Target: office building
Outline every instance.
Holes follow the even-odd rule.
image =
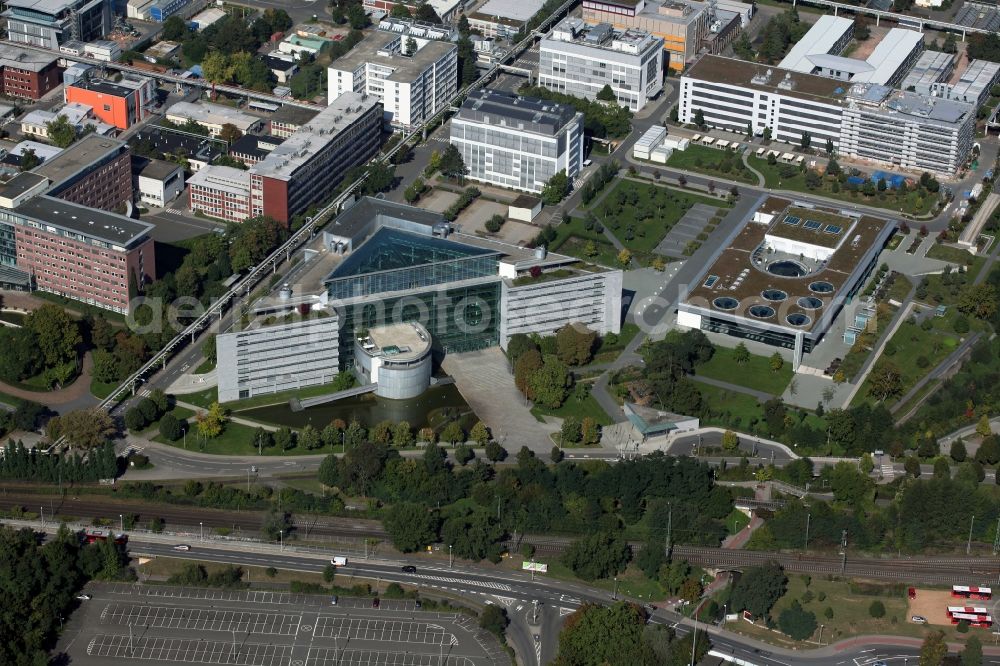
[[[187,181],[189,192],[189,209],[195,212],[199,211],[208,216],[231,222],[241,222],[251,216],[250,193],[250,178],[247,171],[233,167],[218,165],[209,165],[194,173]]]
[[[0,44],[0,77],[2,77],[2,93],[12,97],[37,100],[59,85],[60,81],[58,59],[51,55],[31,51],[6,44]]]
[[[252,215],[267,215],[286,224],[313,205],[325,201],[349,169],[367,162],[378,150],[382,126],[382,106],[377,97],[347,91],[337,98],[311,120],[277,146],[249,170],[251,193]]]
[[[212,7],[202,11],[190,19],[189,24],[193,26],[196,31],[200,32],[221,20],[227,16],[225,11],[216,7]]]
[[[49,133],[48,127],[49,123],[55,122],[60,116],[65,117],[67,122],[79,130],[83,128],[85,121],[92,120],[93,109],[85,104],[71,103],[52,110],[34,109],[23,116],[20,121],[22,135],[36,137],[42,139],[48,139]]]
[[[515,332],[548,334],[570,323],[584,324],[601,334],[620,331],[622,271],[580,267],[576,259],[453,232],[439,213],[367,197],[346,210],[320,232],[296,287],[281,286],[251,306],[252,319],[243,329],[217,336],[219,400],[228,401],[329,382],[338,370],[355,369],[379,396],[410,397],[419,393],[429,382],[430,361],[443,355],[506,344]]]
[[[541,41],[538,74],[538,85],[557,92],[594,100],[606,85],[614,92],[617,102],[634,112],[643,108],[647,101],[661,92],[663,85],[663,40],[636,29],[616,30],[609,24],[590,25],[577,18],[565,18]]]
[[[272,150],[283,142],[285,138],[263,135],[245,135],[229,145],[229,156],[242,162],[248,167],[263,161]]]
[[[412,18],[399,18],[387,16],[379,21],[377,28],[381,31],[430,40],[453,41],[458,38],[458,31],[451,26],[439,23],[433,23]]]
[[[197,123],[208,130],[211,136],[217,137],[221,132],[224,125],[231,125],[244,134],[258,132],[264,126],[264,120],[259,117],[244,113],[228,106],[204,102],[193,103],[182,101],[173,104],[166,111],[166,119],[178,125],[183,125],[190,121]]]
[[[277,82],[283,85],[287,84],[295,73],[299,70],[297,62],[298,58],[292,54],[286,53],[279,51],[273,51],[262,58],[264,62],[275,77]]]
[[[749,126],[758,135],[767,127],[775,140],[798,145],[806,133],[814,145],[824,145],[828,139],[839,154],[906,169],[925,170],[944,176],[951,176],[961,167],[971,150],[975,108],[965,103],[897,91],[876,84],[855,84],[847,86],[833,78],[782,70],[744,61],[714,56],[703,56],[681,79],[678,117],[681,123],[692,123],[700,110],[707,125],[745,132]]]
[[[974,142],[976,107],[968,103],[904,92],[872,84],[853,84],[847,94],[848,103],[844,110],[839,147],[840,154],[915,171],[926,171],[946,177],[952,176],[964,165]]]
[[[958,79],[952,82],[938,81],[930,84],[926,93],[916,89],[918,93],[927,94],[949,100],[963,102],[971,104],[978,108],[988,101],[992,89],[997,83],[1000,78],[1000,63],[983,60],[971,60]]]
[[[920,56],[914,66],[900,84],[902,90],[910,91],[929,96],[933,84],[946,83],[951,76],[955,66],[955,55],[938,51],[924,51]]]
[[[880,252],[896,229],[896,222],[850,211],[820,208],[814,205],[765,195],[727,243],[721,246],[692,283],[692,288],[678,305],[677,324],[682,327],[698,329],[794,350],[795,367],[821,341],[835,319],[854,298],[877,264]]]
[[[83,79],[65,87],[64,98],[67,103],[80,103],[91,107],[96,118],[121,130],[125,130],[144,120],[153,113],[156,102],[156,87],[154,79],[126,74],[118,81],[103,79]]]
[[[879,42],[865,60],[841,56],[841,53],[853,37],[854,19],[822,15],[813,26],[793,47],[779,64],[778,68],[806,74],[816,74],[854,83],[871,83],[890,86],[898,86],[909,70],[917,61],[923,49],[923,33],[901,28],[891,28]]]
[[[7,37],[11,42],[24,43],[55,50],[64,42],[72,40],[86,42],[103,38],[112,30],[113,20],[110,0],[9,0],[2,15],[6,19]]]
[[[668,55],[667,65],[674,71],[682,71],[687,63],[693,60],[702,47],[702,43],[708,34],[712,21],[712,14],[707,3],[683,0],[584,0],[582,18],[589,23],[609,23],[620,29],[632,28],[642,30],[664,40],[664,47]]]
[[[462,154],[470,179],[538,194],[555,174],[563,170],[572,181],[580,170],[583,158],[583,115],[571,107],[537,99],[520,97],[508,93],[478,89],[469,94],[451,123],[450,141]]]
[[[161,23],[171,16],[175,15],[183,9],[189,4],[190,0],[157,0],[148,8],[148,16],[150,21]]]
[[[108,62],[117,62],[121,59],[122,51],[121,46],[116,42],[108,40],[98,40],[85,44],[84,49],[84,55],[99,61]]]
[[[529,20],[541,9],[544,0],[489,0],[467,16],[471,30],[478,31],[483,37],[492,38],[509,39],[524,28]]]
[[[387,15],[391,14],[393,8],[397,5],[401,5],[407,8],[411,15],[416,15],[419,8],[423,3],[418,0],[410,0],[399,2],[391,0],[363,0],[363,6],[368,13],[382,12]],[[450,22],[457,10],[461,8],[462,4],[461,0],[430,0],[426,3],[443,22]]]
[[[215,161],[220,156],[225,154],[223,141],[173,131],[168,128],[155,125],[147,125],[134,135],[130,140],[131,145],[141,144],[143,154],[149,151],[162,157],[170,155],[184,158],[188,164],[188,169],[192,172],[196,172]]]
[[[178,163],[155,159],[139,158],[133,163],[133,171],[136,175],[136,184],[139,195],[139,202],[145,206],[164,207],[178,197],[184,189],[184,170]]]
[[[274,137],[287,138],[300,129],[317,115],[318,111],[295,105],[285,104],[268,117],[268,133]]]
[[[457,91],[457,46],[452,43],[378,31],[370,35],[353,49],[333,62],[328,69],[328,98],[331,103],[344,93],[353,92],[376,96],[382,101],[385,121],[395,127],[408,128],[421,123],[444,108]],[[417,49],[412,54],[408,51],[410,47]]]
[[[0,186],[0,264],[25,276],[35,289],[49,292],[120,313],[128,313],[130,281],[137,288],[155,278],[155,254],[149,233],[151,225],[116,214],[84,206],[42,193],[51,185],[47,177],[26,171]]]
[[[52,185],[46,193],[50,196],[73,202],[82,206],[109,211],[122,210],[127,202],[133,201],[130,152],[126,143],[113,138],[89,134],[82,137],[75,143],[36,167],[33,172],[48,179]]]

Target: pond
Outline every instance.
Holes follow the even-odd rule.
[[[467,432],[478,419],[454,384],[429,389],[415,398],[404,400],[395,400],[379,397],[371,393],[313,407],[294,413],[286,403],[250,409],[236,412],[239,416],[258,421],[297,428],[310,424],[321,429],[335,419],[341,419],[348,424],[356,420],[368,429],[385,419],[392,422],[407,421],[414,430],[428,426],[439,430],[452,420],[458,420]]]

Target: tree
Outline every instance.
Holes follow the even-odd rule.
[[[451,421],[445,426],[440,435],[440,441],[453,445],[465,441],[465,433],[458,421]]]
[[[189,29],[187,24],[180,16],[175,14],[167,18],[162,24],[160,37],[164,40],[173,41],[180,41],[188,35]]]
[[[748,349],[744,343],[740,342],[734,349],[732,353],[733,361],[738,365],[744,365],[750,361],[751,355]]]
[[[75,142],[77,136],[76,129],[69,121],[66,115],[60,114],[56,119],[50,122],[46,123],[48,138],[53,144],[60,148],[66,148]]]
[[[412,552],[420,550],[436,541],[438,536],[439,521],[436,515],[423,505],[409,502],[400,502],[389,506],[383,519],[383,525],[394,546],[402,552]]]
[[[560,361],[568,365],[585,365],[591,360],[597,339],[597,333],[580,324],[568,324],[556,331],[556,353]]]
[[[811,136],[807,132],[803,132],[800,141],[800,146],[803,150],[807,150],[811,144]]]
[[[470,439],[480,446],[485,446],[490,439],[491,435],[488,427],[481,421],[477,421],[470,431],[469,435]]]
[[[81,410],[74,410],[60,417],[59,426],[60,433],[74,446],[87,450],[96,448],[107,442],[116,432],[116,427],[112,418],[105,410],[96,408]]]
[[[960,437],[951,444],[950,451],[950,457],[956,462],[960,463],[965,461],[967,457],[967,451],[964,442]]]
[[[494,441],[489,441],[485,447],[485,453],[487,458],[492,462],[498,462],[506,459],[508,454],[505,448],[500,444]]]
[[[815,614],[807,611],[803,609],[798,600],[794,600],[791,606],[780,613],[778,620],[778,625],[782,632],[795,640],[803,641],[809,638],[815,632],[817,625]]]
[[[311,424],[307,424],[302,430],[299,435],[299,441],[305,449],[310,450],[321,448],[323,445],[322,439],[319,431]]]
[[[54,304],[46,304],[33,311],[26,317],[24,326],[35,333],[46,366],[51,368],[76,359],[78,346],[82,344],[82,337],[78,324],[60,307]]]
[[[682,646],[680,641],[668,642],[667,649],[672,656],[679,645],[687,650],[681,661],[658,659],[653,650],[645,640],[647,615],[639,606],[626,602],[617,602],[610,606],[586,603],[568,617],[559,636],[559,656],[554,663],[558,666],[597,665],[628,665],[665,664],[669,666],[686,665],[690,659],[691,643]],[[696,657],[698,661],[708,648],[706,644],[696,646]]]
[[[207,411],[199,412],[196,416],[196,428],[199,436],[206,439],[210,439],[218,436],[223,430],[226,420],[225,412],[219,403],[216,401],[212,403]]]
[[[700,130],[704,130],[707,126],[705,120],[703,109],[699,108],[694,111],[693,122]]]
[[[386,163],[378,162],[366,167],[367,177],[364,184],[364,192],[369,195],[374,195],[380,192],[387,191],[393,187],[395,180],[395,167]]]
[[[919,659],[919,666],[941,666],[948,652],[947,645],[945,641],[943,632],[939,631],[932,631],[926,635],[922,644]]]
[[[242,138],[243,134],[236,126],[230,123],[224,123],[222,126],[219,136],[220,139],[230,145],[241,138]]]
[[[494,605],[488,605],[479,616],[479,626],[484,629],[491,632],[499,638],[503,639],[506,628],[509,624],[509,620],[506,611],[498,606]]]
[[[409,422],[405,421],[400,421],[393,427],[392,441],[392,445],[397,448],[407,447],[413,444],[414,440],[413,432]]]
[[[567,175],[565,170],[561,170],[552,176],[541,192],[541,199],[545,205],[555,205],[562,201],[569,193],[571,182]]]
[[[134,407],[126,410],[124,418],[124,423],[127,429],[133,432],[137,432],[143,429],[148,424],[142,413],[137,407]]]
[[[835,148],[832,139],[826,139],[825,152],[829,155],[833,155]]]
[[[550,459],[553,464],[558,464],[564,459],[565,455],[562,449],[557,445],[553,445],[553,446],[550,452]]]
[[[19,171],[24,172],[29,171],[35,168],[41,164],[41,160],[37,155],[34,149],[27,149],[23,150],[20,156],[19,167]]]
[[[232,77],[232,70],[229,63],[229,57],[226,52],[220,51],[212,51],[206,55],[201,64],[203,78],[214,83],[227,83]]]
[[[568,367],[554,355],[544,357],[542,366],[531,375],[528,381],[533,400],[540,405],[552,409],[560,407],[566,399],[568,389],[572,384],[572,376],[569,372]]]
[[[160,420],[159,425],[159,431],[162,436],[169,441],[176,441],[181,438],[183,427],[182,423],[177,417],[170,413],[166,413]]]
[[[959,294],[957,308],[963,313],[973,315],[980,319],[988,320],[996,314],[998,294],[995,285],[985,282],[980,284],[971,284],[964,286]]]
[[[843,461],[835,464],[830,475],[830,482],[835,501],[840,502],[856,508],[867,498],[872,488],[872,480],[860,472],[854,464]]]
[[[453,454],[455,459],[460,465],[464,466],[474,459],[476,455],[473,448],[465,444],[460,444],[454,448]]]
[[[390,16],[394,18],[412,18],[412,14],[407,6],[401,3],[398,3],[393,5]]]
[[[355,30],[362,30],[370,25],[370,20],[360,4],[351,4],[346,11],[346,16],[351,28]]]
[[[920,461],[916,456],[908,456],[904,462],[904,469],[907,474],[908,475],[914,478],[918,478],[921,474]]]
[[[296,439],[295,434],[289,427],[283,426],[273,433],[273,437],[274,445],[284,451],[293,449],[296,445]]]
[[[412,36],[408,37],[405,43],[405,48],[406,54],[411,56],[415,54],[418,50],[418,46],[416,41]]]
[[[578,443],[582,439],[581,424],[579,419],[573,416],[569,416],[564,419],[560,429],[560,442],[563,446]]]
[[[584,580],[591,581],[601,578],[606,578],[624,571],[630,557],[629,547],[620,534],[608,532],[597,532],[573,542],[563,554],[561,560],[567,566],[578,576]]]
[[[827,164],[826,173],[831,176],[836,176],[840,174],[842,170],[839,164],[836,159],[831,158]]]
[[[881,402],[902,394],[902,374],[899,368],[893,362],[883,359],[878,362],[870,374],[869,394]]]
[[[767,616],[776,601],[784,594],[787,584],[787,579],[781,567],[773,562],[765,565],[747,568],[741,578],[733,587],[730,599],[730,607],[737,612],[745,610],[757,618]]]
[[[769,359],[769,367],[772,373],[776,373],[780,371],[784,364],[784,360],[779,352],[774,352]]]
[[[617,98],[614,91],[610,85],[606,84],[596,95],[596,99],[603,101],[612,102],[616,102]]]
[[[626,248],[621,249],[617,256],[617,261],[621,266],[626,267],[630,265],[632,259],[632,255],[631,251]]]
[[[974,457],[976,461],[984,465],[993,465],[1000,461],[1000,443],[997,435],[991,435],[983,439]]]
[[[982,437],[987,437],[991,435],[992,431],[990,420],[986,414],[982,415],[977,423],[976,429],[976,433]]]
[[[726,430],[723,434],[722,439],[722,445],[725,450],[730,452],[733,451],[738,450],[740,442],[738,435],[734,432],[730,430]]]
[[[449,178],[456,178],[465,176],[468,172],[461,154],[457,147],[453,144],[449,144],[441,156],[439,164],[439,169],[442,174]]]
[[[886,612],[884,604],[880,600],[875,600],[870,604],[869,609],[869,614],[872,618],[879,619],[885,616]]]
[[[981,640],[975,635],[970,635],[966,641],[965,646],[961,654],[961,660],[962,666],[981,666],[983,661],[983,650]]]

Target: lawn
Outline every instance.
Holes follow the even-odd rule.
[[[879,595],[860,594],[852,590],[849,582],[826,580],[817,576],[788,575],[787,592],[777,602],[771,612],[771,617],[776,620],[782,611],[789,608],[796,599],[806,611],[815,613],[817,625],[824,624],[823,643],[831,643],[853,635],[898,634],[921,636],[926,630],[908,621],[906,599],[889,588]],[[726,628],[741,633],[762,638],[774,643],[790,645],[802,645],[782,633],[772,632],[742,621],[728,623]],[[873,601],[879,601],[884,605],[885,613],[881,618],[872,618],[869,609]],[[834,613],[832,618],[826,617],[825,610],[830,607]],[[812,641],[819,640],[818,627]],[[807,588],[805,579],[811,580]]]
[[[581,420],[585,417],[592,417],[599,425],[608,426],[614,422],[590,393],[588,386],[585,396],[581,397],[579,388],[572,391],[562,406],[556,409],[551,409],[536,405],[531,408],[531,412],[537,419],[541,420],[540,416],[551,416],[563,419],[570,417],[575,417]]]
[[[695,383],[703,398],[703,404],[707,409],[707,414],[701,421],[702,426],[714,426],[731,428],[749,432],[753,423],[763,418],[763,411],[759,402],[753,397],[747,394],[728,390],[700,383]]]
[[[104,383],[91,378],[90,391],[92,395],[98,398],[103,399],[107,398],[111,393],[120,384],[116,383]]]
[[[666,166],[700,173],[712,176],[717,176],[721,179],[732,180],[757,185],[758,179],[743,164],[741,154],[728,149],[724,150],[706,146],[691,144],[685,151],[674,150],[667,162]]]
[[[741,365],[733,360],[734,349],[719,347],[708,362],[698,365],[695,370],[697,375],[722,381],[779,396],[783,393],[790,382],[794,373],[790,363],[786,361],[778,372],[771,371],[769,357],[751,354],[748,362]]]
[[[254,442],[255,428],[238,423],[228,422],[220,436],[206,440],[198,438],[193,423],[187,435],[186,445],[183,438],[175,442],[170,442],[158,434],[153,440],[159,442],[180,448],[184,448],[209,454],[226,455],[257,455],[257,448]],[[263,455],[268,456],[291,455],[311,455],[329,453],[331,449],[321,449],[308,450],[298,447],[288,450],[282,450],[276,447],[263,450]]]
[[[602,339],[601,343],[595,353],[594,359],[589,365],[613,362],[618,356],[639,332],[639,326],[633,323],[626,323],[622,325],[620,333],[617,336],[617,341],[613,344],[606,344],[606,340]]]
[[[932,211],[936,202],[935,194],[920,198],[917,192],[908,192],[901,198],[896,196],[892,191],[882,192],[870,197],[842,186],[839,192],[833,192],[833,179],[824,178],[820,187],[812,189],[806,186],[805,174],[797,166],[781,163],[770,165],[766,159],[753,156],[748,158],[748,163],[765,177],[765,188],[770,189],[780,189],[818,195],[850,202],[860,203],[871,207],[891,209],[913,215],[923,215]]]
[[[902,303],[911,290],[913,284],[905,275],[898,273],[895,277],[892,285],[886,295],[886,299]]]
[[[631,563],[625,571],[617,577],[617,583],[612,579],[601,579],[593,581],[588,581],[588,585],[602,589],[611,594],[617,588],[618,595],[635,598],[654,601],[666,599],[666,596],[658,583],[647,578],[635,565]],[[580,581],[571,570],[554,558],[547,562],[548,572],[539,576],[550,576],[554,578],[571,581]]]
[[[738,533],[748,525],[749,525],[750,519],[747,515],[737,509],[734,508],[730,514],[726,518],[726,525],[727,531],[730,535],[734,535]]]
[[[940,243],[935,243],[928,251],[926,257],[933,259],[937,259],[954,263],[960,265],[971,266],[975,263],[976,256],[964,249]]]
[[[901,395],[904,394],[957,347],[960,341],[959,336],[954,332],[953,322],[958,313],[952,310],[944,318],[931,317],[932,327],[928,330],[910,321],[903,322],[887,345],[880,361],[891,362],[899,369],[902,377]],[[871,383],[870,376],[860,388],[855,399],[858,402],[875,402],[868,392]],[[886,401],[887,407],[896,403],[896,397]]]
[[[209,372],[215,369],[216,365],[214,361],[209,359],[206,359],[194,370],[192,374],[204,374]]]
[[[187,408],[180,406],[176,406],[169,412],[180,421],[187,421],[190,426],[193,422],[196,412]],[[159,436],[159,420],[149,426],[139,434],[146,437],[153,438]]]
[[[700,195],[663,186],[626,179],[617,182],[614,187],[593,211],[598,222],[612,231],[625,247],[635,255],[649,255],[659,244],[667,233],[696,202],[719,208],[730,206],[725,200]],[[699,241],[708,240],[707,231]]]
[[[610,241],[603,234],[586,228],[586,224],[583,218],[575,217],[566,217],[562,223],[556,227],[556,238],[550,245],[550,250],[566,255],[576,257],[610,267],[618,267],[617,251]]]

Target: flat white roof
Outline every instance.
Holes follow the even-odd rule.
[[[814,65],[807,57],[814,55],[830,54],[835,44],[848,32],[853,29],[854,21],[848,18],[829,15],[822,15],[802,39],[797,42],[785,57],[776,67],[806,73],[812,72]]]
[[[181,101],[172,105],[165,114],[168,118],[172,117],[188,119],[192,119],[200,123],[215,125],[231,124],[245,133],[250,128],[263,121],[259,117],[243,113],[231,107],[203,102],[195,103]]]
[[[526,21],[533,17],[541,8],[543,4],[542,0],[489,0],[486,4],[482,5],[477,11],[477,13],[495,17],[497,16],[522,21]]]
[[[859,74],[852,79],[853,82],[870,82],[880,84],[885,84],[890,80],[914,49],[923,42],[923,34],[913,30],[898,28],[891,28],[865,61],[875,68],[872,72]]]
[[[198,185],[206,188],[238,195],[249,196],[250,186],[250,180],[248,171],[243,170],[232,167],[219,165],[207,165],[193,174],[187,181],[189,185]]]

